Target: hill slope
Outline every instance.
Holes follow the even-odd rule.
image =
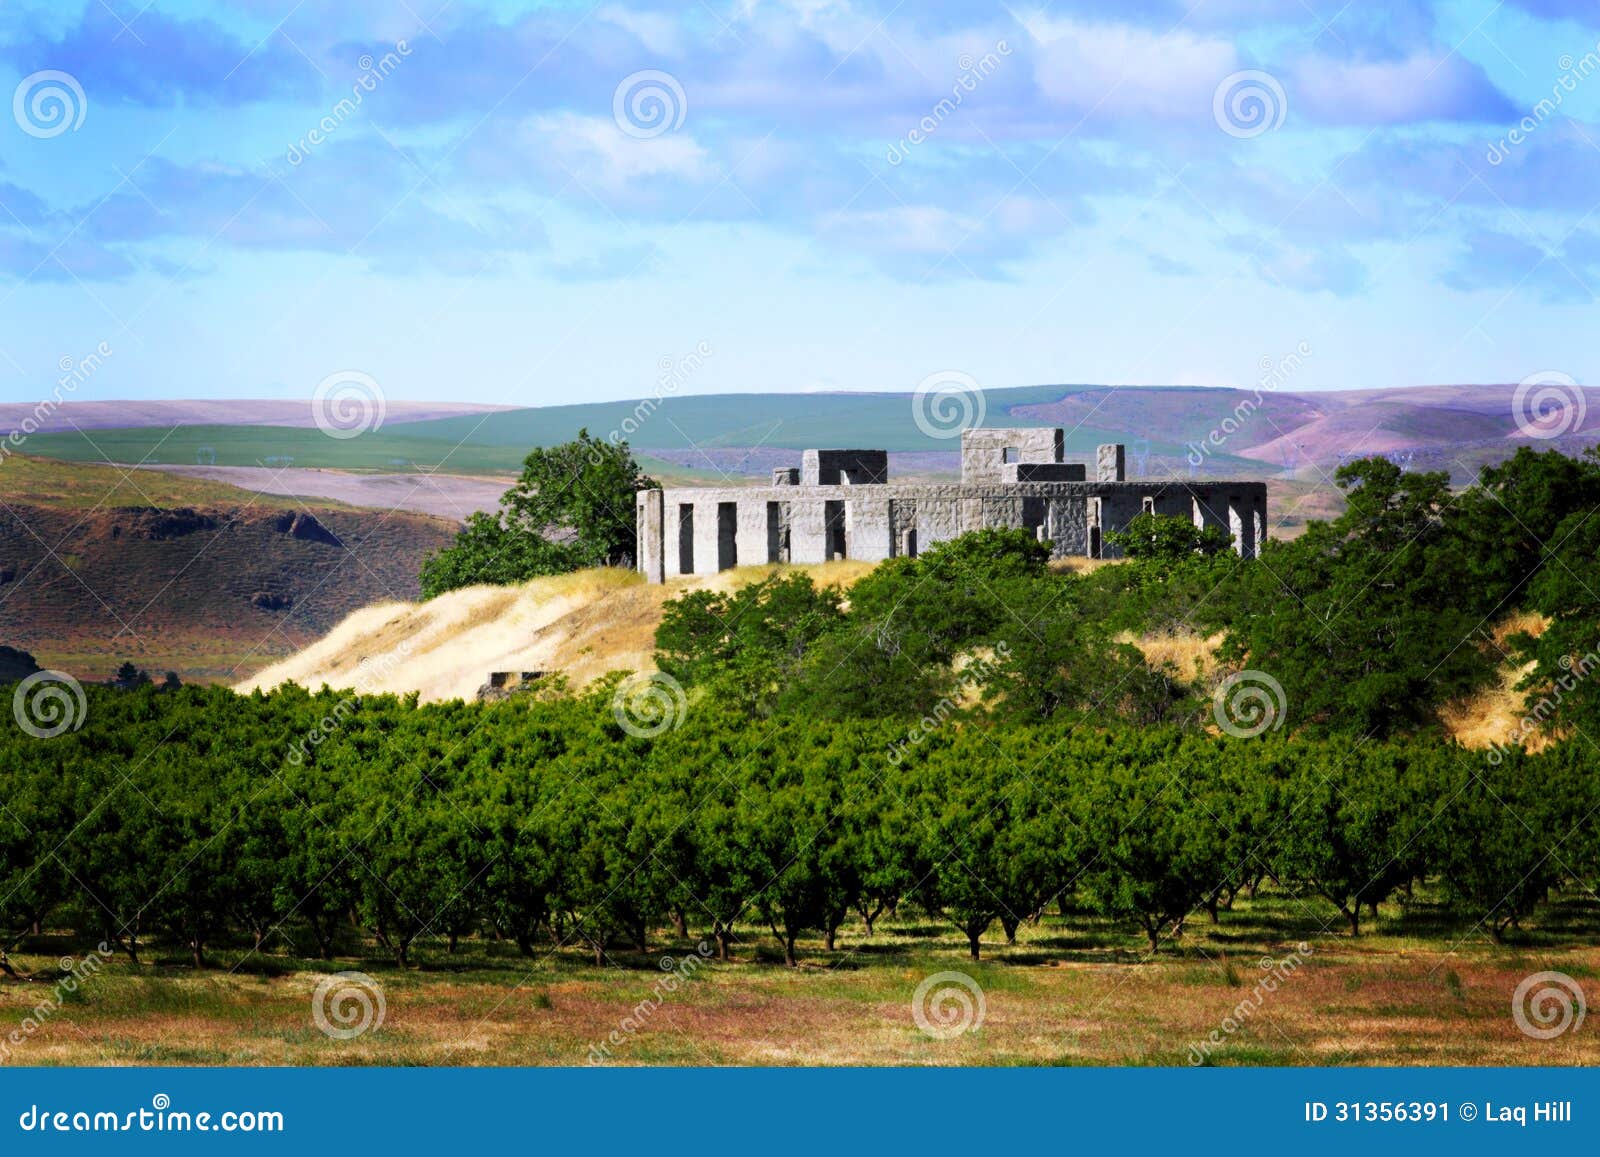
[[[515,471],[529,447],[566,441],[584,427],[599,437],[626,436],[653,475],[695,470],[708,477],[764,475],[775,465],[795,465],[803,448],[846,445],[880,447],[916,459],[912,471],[952,475],[958,468],[958,441],[932,435],[965,419],[993,426],[1062,425],[1069,454],[1080,457],[1108,440],[1128,443],[1136,464],[1148,475],[1268,477],[1294,468],[1315,479],[1346,457],[1379,454],[1405,455],[1419,467],[1451,469],[1458,483],[1471,482],[1479,465],[1505,457],[1530,439],[1519,430],[1512,385],[1288,392],[1190,387],[1122,387],[1055,385],[982,390],[982,414],[954,403],[944,414],[906,393],[672,395],[666,398],[480,412],[412,421],[393,413],[380,430],[349,439],[330,439],[315,429],[263,424],[168,425],[34,435],[29,451],[83,461],[154,462],[170,465],[318,467],[388,472],[417,470],[491,474]],[[1551,444],[1573,452],[1600,437],[1600,403],[1577,428]],[[1190,449],[1220,431],[1201,457]]]
[[[418,694],[423,701],[471,700],[493,671],[562,673],[576,689],[612,671],[653,671],[654,635],[666,603],[693,589],[732,590],[769,573],[771,568],[751,567],[651,586],[630,570],[602,569],[534,580],[516,587],[474,587],[452,592],[425,603],[387,602],[353,612],[325,637],[235,686],[238,691],[268,690],[290,682],[315,690],[324,685],[368,693]],[[1507,665],[1499,684],[1446,708],[1440,719],[1448,734],[1467,748],[1483,749],[1506,741],[1519,728],[1524,696],[1513,688],[1524,671]],[[1223,639],[1179,631],[1121,638],[1137,646],[1152,664],[1170,664],[1181,678],[1209,680],[1219,672],[1216,650]],[[819,583],[848,585],[872,567],[859,561],[791,568],[809,573]],[[1496,626],[1496,637],[1502,642],[1512,631],[1543,629],[1538,616],[1518,615]]]
[[[315,689],[324,684],[370,692],[419,693],[424,700],[471,699],[492,670],[562,672],[576,688],[612,671],[653,669],[654,634],[665,604],[689,589],[734,589],[769,572],[770,568],[751,567],[657,585],[646,584],[636,572],[610,568],[539,579],[514,587],[479,586],[451,592],[422,604],[389,602],[356,611],[321,641],[239,683],[238,691],[270,688],[289,681]],[[810,574],[820,583],[849,582],[871,568],[869,563],[841,562],[793,568]]]
[[[186,679],[235,678],[317,639],[352,610],[379,600],[416,597],[418,568],[425,554],[451,541],[456,524],[412,513],[386,513],[288,497],[259,496],[214,482],[150,473],[131,478],[113,468],[54,463],[13,456],[0,469],[0,642],[32,652],[40,663],[86,678],[103,678],[125,659],[159,673],[171,669]]]

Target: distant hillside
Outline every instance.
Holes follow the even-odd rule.
[[[43,462],[13,455],[0,466],[0,642],[31,652],[40,663],[83,677],[104,678],[125,658],[157,673],[173,670],[186,679],[236,679],[318,638],[354,609],[382,600],[416,598],[418,569],[425,554],[451,541],[455,523],[406,512],[385,513],[279,496],[256,495],[217,483],[152,473],[128,477],[113,468]]]
[[[815,446],[879,446],[897,454],[897,472],[931,476],[952,474],[958,467],[958,441],[925,433],[916,422],[912,395],[903,393],[761,394],[749,393],[518,409],[412,420],[393,410],[381,430],[345,440],[326,437],[319,430],[257,423],[130,427],[34,435],[28,451],[73,460],[155,463],[164,465],[320,468],[385,473],[427,472],[502,475],[516,470],[529,447],[568,440],[582,427],[599,436],[626,435],[650,472],[669,479],[754,478],[798,461],[799,450]],[[1480,464],[1499,459],[1530,440],[1518,430],[1511,385],[1301,392],[1172,387],[1051,386],[984,390],[982,421],[995,426],[1062,425],[1070,455],[1085,456],[1098,442],[1121,441],[1130,445],[1131,467],[1147,475],[1274,477],[1295,473],[1316,480],[1345,458],[1385,453],[1452,472],[1458,483],[1470,481]],[[1552,444],[1570,453],[1600,440],[1600,398],[1584,422]]]
[[[23,427],[24,421],[33,420],[39,432],[194,425],[249,425],[315,427],[315,419],[309,399],[194,399],[190,400],[142,400],[66,401],[45,414],[36,413],[36,403],[0,403],[0,433]],[[404,422],[505,410],[513,407],[467,403],[397,401],[385,404],[386,421]]]

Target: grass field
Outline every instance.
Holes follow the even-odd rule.
[[[28,439],[27,453],[69,462],[138,464],[316,468],[378,473],[435,472],[448,474],[505,476],[510,480],[519,472],[526,454],[537,442],[458,443],[455,437],[414,435],[407,432],[433,426],[430,422],[399,425],[347,439],[333,439],[314,429],[273,426],[190,426],[175,428],[148,427],[36,434]],[[689,469],[639,452],[635,455],[646,472],[668,484],[694,484],[719,480],[716,472]],[[507,420],[497,413],[487,422],[491,425]],[[0,487],[9,464],[0,468]],[[576,426],[559,440],[577,434]]]
[[[774,943],[747,929],[730,962],[698,961],[694,942],[661,939],[648,955],[622,954],[604,969],[576,948],[522,958],[509,945],[469,940],[450,956],[439,942],[421,952],[420,966],[401,973],[377,955],[352,954],[329,964],[297,957],[282,943],[269,952],[220,951],[213,969],[196,971],[157,949],[142,966],[111,962],[27,1033],[24,1018],[52,993],[50,983],[0,983],[0,1030],[23,1032],[11,1049],[12,1064],[445,1065],[586,1064],[594,1057],[614,1064],[867,1065],[1189,1065],[1215,1031],[1209,1063],[1225,1065],[1567,1065],[1600,1063],[1600,1035],[1587,1025],[1545,1041],[1525,1036],[1512,1017],[1511,996],[1524,976],[1557,969],[1589,989],[1600,976],[1600,906],[1559,899],[1521,945],[1496,946],[1430,902],[1385,907],[1372,933],[1356,940],[1322,931],[1325,912],[1313,902],[1278,896],[1239,904],[1215,926],[1195,922],[1155,960],[1147,959],[1134,939],[1079,912],[1021,928],[1015,947],[992,938],[982,962],[971,962],[952,931],[932,921],[883,921],[872,938],[846,928],[834,953],[807,942],[799,969],[784,968]],[[383,1022],[353,1039],[332,1039],[313,1023],[313,997],[320,979],[340,969],[370,973],[383,997]],[[925,977],[959,970],[982,990],[982,1022],[946,1040],[922,1031],[913,1015],[913,997]],[[20,966],[46,969],[84,946],[46,935],[14,958]],[[1262,992],[1263,962],[1276,964],[1276,991]]]
[[[920,430],[910,394],[766,394],[668,397],[645,405],[628,401],[521,409],[388,424],[354,438],[330,438],[315,428],[238,424],[133,427],[36,434],[29,439],[28,452],[71,460],[231,466],[286,465],[386,472],[416,469],[472,474],[516,471],[530,447],[565,442],[586,427],[595,437],[627,436],[649,473],[667,479],[684,470],[648,458],[650,451],[760,447],[791,450],[838,444],[843,430],[851,444],[895,451],[954,451],[958,443]],[[1053,386],[986,391],[983,421],[990,426],[1037,426],[1043,419],[1022,409],[1052,403],[1077,387]],[[1067,453],[1082,456],[1104,441],[1135,441],[1149,432],[1150,417],[1129,431],[1094,423],[1092,406],[1068,423]],[[1182,460],[1186,451],[1175,431],[1189,428],[1180,422],[1150,441],[1150,451]],[[1211,467],[1254,477],[1268,470],[1257,462],[1219,453]]]
[[[243,491],[225,484],[155,471],[132,473],[101,462],[69,461],[13,453],[0,462],[0,499],[9,505],[83,511],[101,508],[156,506],[162,508],[252,505],[270,509],[335,508],[342,504],[314,498],[302,499]]]

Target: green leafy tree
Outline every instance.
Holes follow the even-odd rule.
[[[1172,565],[1220,554],[1232,548],[1231,534],[1219,525],[1197,526],[1191,519],[1150,513],[1142,513],[1130,520],[1124,529],[1107,535],[1108,542],[1122,549],[1125,556],[1130,560]]]
[[[637,556],[635,492],[659,485],[643,474],[626,444],[592,438],[584,428],[576,439],[556,446],[536,448],[526,457],[520,480],[502,496],[497,513],[474,512],[454,543],[424,560],[420,578],[424,599],[476,583],[515,584],[535,577],[591,567],[630,565]]]
[[[1463,598],[1472,581],[1458,539],[1446,531],[1442,518],[1451,498],[1445,473],[1406,473],[1385,459],[1367,459],[1340,467],[1334,478],[1346,489],[1347,511],[1332,523],[1313,523],[1296,541],[1267,543],[1257,566],[1241,567],[1220,603],[1229,607],[1229,633],[1222,654],[1230,662],[1266,672],[1282,684],[1296,723],[1312,729],[1380,736],[1435,725],[1439,705],[1467,694],[1493,678],[1495,666],[1472,641],[1482,618]]]

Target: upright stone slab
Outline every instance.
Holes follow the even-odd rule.
[[[638,491],[636,512],[637,568],[649,583],[664,582],[665,574],[663,553],[664,539],[662,522],[664,507],[663,491],[658,488]]]
[[[819,563],[825,561],[826,539],[825,514],[825,502],[820,498],[795,499],[790,506],[790,533],[791,563]]]
[[[1100,482],[1122,482],[1126,480],[1125,446],[1121,444],[1102,444],[1097,447],[1096,460],[1096,480]]]

